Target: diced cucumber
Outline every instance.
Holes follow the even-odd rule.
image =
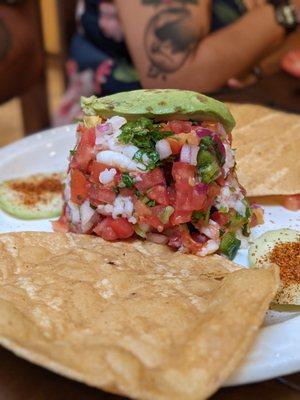
[[[239,250],[241,243],[241,241],[234,236],[236,235],[232,232],[226,232],[222,237],[220,245],[220,252],[225,255],[231,260],[236,256],[238,250]]]
[[[173,213],[174,212],[174,208],[171,206],[167,206],[162,213],[160,217],[160,219],[163,224],[167,224],[169,221],[170,217]]]
[[[220,168],[218,163],[213,155],[207,150],[200,150],[198,153],[197,160],[198,170],[201,177],[202,182],[206,184],[208,184],[214,181],[218,176],[220,172]]]

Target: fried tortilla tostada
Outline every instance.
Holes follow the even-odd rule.
[[[17,354],[37,364],[68,377],[108,391],[139,399],[172,400],[198,400],[205,399],[221,386],[242,360],[257,333],[269,304],[276,292],[278,285],[278,272],[276,268],[252,270],[239,270],[232,262],[216,255],[203,258],[171,252],[169,248],[146,242],[125,243],[121,242],[109,243],[101,239],[85,235],[38,233],[14,233],[0,235],[0,343]]]
[[[299,115],[275,110],[263,106],[247,104],[240,105],[236,104],[231,104],[229,108],[234,114],[237,121],[237,125],[233,133],[233,147],[236,148],[237,172],[240,182],[246,188],[248,196],[295,195],[300,194],[300,120]]]

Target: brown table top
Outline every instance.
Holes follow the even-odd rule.
[[[1,366],[0,371],[0,400],[117,400],[122,398],[118,396],[114,396],[62,377],[42,368],[29,363],[26,361],[1,348],[0,353]],[[257,397],[257,400],[299,400],[300,393],[284,385],[276,380],[262,382],[262,383],[222,389],[212,397],[212,400],[253,400]],[[300,374],[289,377],[294,382],[300,384]]]

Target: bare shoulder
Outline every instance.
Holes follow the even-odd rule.
[[[135,63],[139,70],[142,79],[167,80],[169,75],[177,72],[184,66],[186,62],[193,54],[200,40],[208,34],[210,22],[210,0],[127,0],[125,7],[125,2],[121,0],[117,0],[117,4],[120,16],[125,32],[125,36],[132,56]]]

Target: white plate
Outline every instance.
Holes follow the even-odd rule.
[[[267,316],[264,324],[252,348],[242,365],[226,384],[233,385],[255,382],[295,372],[300,370],[300,313],[281,313],[270,312]],[[74,148],[75,140],[75,126],[71,125],[45,131],[23,139],[0,149],[0,181],[10,178],[24,176],[32,173],[61,171],[65,170],[70,149]],[[292,212],[278,206],[265,206],[265,224],[254,229],[252,235],[256,237],[265,231],[285,227],[300,229],[300,213]],[[40,231],[51,231],[51,226],[49,220],[29,221],[17,220],[0,211],[0,232],[5,232],[29,230]],[[241,250],[234,261],[247,267],[247,250]]]

